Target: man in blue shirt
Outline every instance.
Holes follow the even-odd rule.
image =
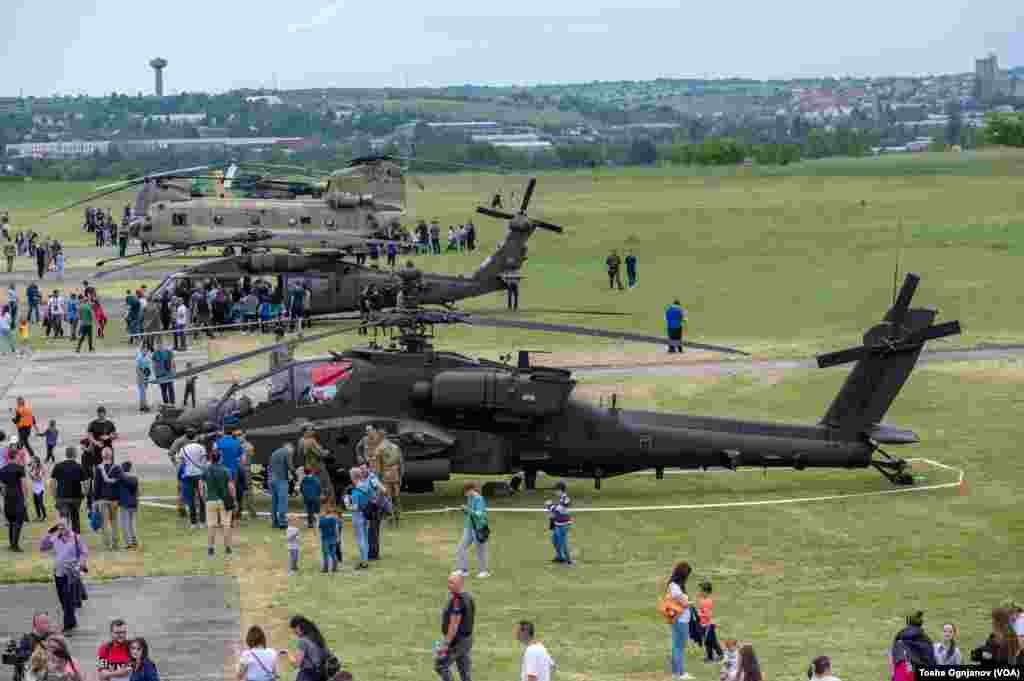
[[[669,342],[668,349],[668,353],[683,353],[683,348],[681,339],[686,315],[678,299],[675,299],[672,304],[666,308],[665,317]]]
[[[236,498],[235,509],[232,513],[232,526],[237,526],[241,516],[241,510],[242,493],[238,475],[243,452],[240,441],[229,433],[225,433],[215,442],[215,450],[220,454],[221,464],[230,472],[231,480],[235,482]]]
[[[160,379],[173,376],[175,369],[175,364],[173,352],[165,347],[160,343],[157,351],[153,353],[152,357],[153,371],[156,379]],[[174,406],[175,402],[175,390],[173,381],[168,382],[159,384],[164,405]]]

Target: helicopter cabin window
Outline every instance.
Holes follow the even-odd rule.
[[[214,225],[219,226],[223,225],[224,223],[224,219],[223,215],[213,215],[213,221]]]
[[[293,218],[289,218],[288,223],[289,226],[296,226],[298,223],[296,219],[297,218],[291,217]]]
[[[251,226],[261,226],[261,216],[258,214],[251,214],[249,222]]]
[[[187,215],[188,214],[184,213],[177,212],[172,214],[172,226],[187,226],[188,222]]]
[[[305,225],[311,225],[312,219],[308,216],[303,216],[301,217],[300,218],[300,224]]]
[[[332,217],[328,217],[324,219],[324,223],[325,227],[331,230],[336,229],[336,220]]]

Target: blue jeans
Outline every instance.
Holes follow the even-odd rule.
[[[324,570],[336,570],[337,566],[337,554],[338,542],[325,542],[321,541],[321,568]]]
[[[679,677],[685,673],[685,649],[686,643],[689,637],[689,621],[683,621],[684,615],[680,615],[672,625],[672,674]]]
[[[272,525],[275,527],[287,527],[288,491],[288,481],[275,479],[270,482],[271,491],[272,513]]]
[[[566,562],[570,561],[568,538],[569,526],[556,526],[553,532],[553,540],[555,545],[556,557]]]
[[[360,561],[364,563],[368,561],[369,548],[367,531],[368,529],[368,521],[363,511],[354,510],[352,516],[352,524],[359,550],[360,557]]]

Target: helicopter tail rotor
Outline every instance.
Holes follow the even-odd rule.
[[[823,368],[851,362],[857,362],[821,422],[851,437],[866,437],[875,439],[882,418],[910,375],[924,346],[927,341],[958,334],[962,331],[957,320],[934,325],[936,310],[924,308],[911,308],[910,304],[920,280],[916,274],[908,273],[893,304],[881,322],[867,331],[861,346],[817,356],[818,366]]]
[[[543,229],[557,233],[563,233],[564,229],[560,226],[540,220],[528,217],[527,211],[535,189],[537,181],[536,178],[530,178],[528,182],[527,186],[520,209],[516,214],[510,213],[492,208],[483,206],[478,206],[477,213],[491,217],[512,221],[517,217],[521,217],[527,219],[531,227]]]

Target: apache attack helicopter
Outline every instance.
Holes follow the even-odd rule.
[[[269,352],[286,352],[296,345],[363,328],[397,328],[398,336],[391,348],[372,343],[321,359],[282,363],[265,373],[230,387],[222,398],[194,410],[164,407],[149,430],[152,441],[163,449],[189,430],[214,430],[226,423],[244,430],[255,446],[257,463],[264,465],[272,451],[286,442],[297,442],[305,425],[312,425],[334,457],[336,472],[356,463],[355,447],[368,424],[384,429],[405,451],[405,487],[410,491],[427,491],[453,473],[477,475],[522,474],[528,489],[535,487],[538,470],[554,475],[592,478],[598,488],[605,478],[652,468],[660,480],[665,468],[695,469],[713,467],[875,468],[894,484],[913,484],[907,462],[883,452],[882,446],[918,443],[914,432],[884,424],[881,420],[911,372],[926,341],[961,332],[958,321],[935,325],[936,310],[909,307],[919,279],[911,273],[882,321],[867,332],[862,346],[817,357],[820,367],[857,362],[823,418],[814,425],[794,425],[621,409],[614,398],[606,408],[572,398],[575,383],[569,371],[531,365],[528,352],[520,352],[517,366],[433,349],[431,342],[433,325],[465,322],[487,326],[509,326],[508,320],[472,319],[466,314],[422,308],[418,305],[419,280],[410,272],[403,281],[404,307],[364,323],[240,354],[177,374],[177,380]],[[593,335],[593,330],[515,321],[514,327]],[[257,404],[242,391],[269,379],[269,399]],[[663,338],[601,331],[602,336],[663,344]],[[684,342],[691,347],[743,354],[731,348]]]
[[[207,165],[153,174],[101,187],[98,192],[50,213],[54,215],[114,193],[141,186],[135,198],[130,225],[131,235],[150,245],[166,245],[179,248],[215,243],[224,244],[224,255],[233,255],[237,248],[249,250],[248,239],[255,233],[267,233],[271,235],[260,246],[284,248],[298,252],[304,249],[333,249],[350,251],[366,247],[368,239],[399,240],[405,237],[400,221],[406,210],[405,174],[397,159],[385,155],[355,158],[344,168],[316,181],[278,180],[249,175],[234,177],[231,166],[225,174],[219,174],[216,166]],[[193,190],[198,180],[211,180],[215,187],[213,196],[193,196]],[[175,180],[188,180],[192,185],[188,188],[175,184]],[[302,174],[292,169],[290,175]]]
[[[386,271],[345,261],[342,254],[337,252],[302,255],[264,253],[226,257],[187,268],[164,279],[152,292],[151,300],[160,300],[165,291],[187,300],[195,287],[213,279],[226,286],[242,283],[246,279],[273,278],[273,288],[287,292],[294,285],[308,285],[312,293],[310,313],[314,315],[335,314],[359,310],[364,291],[371,286],[376,291],[372,306],[382,309],[396,307],[402,286],[402,272]],[[530,179],[518,214],[514,215],[482,207],[476,209],[482,214],[510,220],[506,235],[493,253],[469,276],[427,273],[422,276],[418,297],[422,303],[444,305],[506,289],[520,278],[520,270],[527,257],[527,241],[538,228],[562,234],[562,227],[525,216],[537,181]],[[145,332],[152,333],[162,329],[158,305],[146,307]],[[259,240],[253,247],[258,247],[265,242]]]

